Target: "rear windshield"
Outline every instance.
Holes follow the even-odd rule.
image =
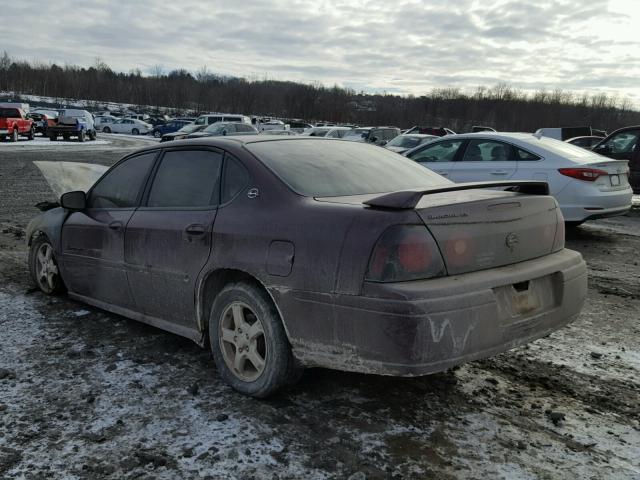
[[[247,144],[246,148],[258,158],[296,192],[302,195],[314,197],[324,197],[379,193],[425,188],[440,184],[449,184],[449,181],[412,161],[380,147],[337,140],[307,139],[303,140],[292,139],[261,142]]]
[[[18,110],[13,108],[0,108],[0,118],[20,118],[21,116]]]
[[[531,145],[543,148],[557,155],[570,158],[575,160],[590,161],[602,161],[605,159],[593,152],[566,142],[547,137],[542,137],[538,139],[534,137],[528,141]]]

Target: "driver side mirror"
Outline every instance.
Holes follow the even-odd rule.
[[[72,191],[63,194],[60,199],[60,205],[64,208],[70,210],[80,211],[85,209],[87,201],[85,192],[81,191]]]

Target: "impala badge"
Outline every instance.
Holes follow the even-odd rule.
[[[508,247],[512,252],[519,243],[519,239],[518,236],[514,233],[509,233],[506,237],[505,242],[507,247]]]
[[[259,192],[258,188],[252,188],[247,191],[247,197],[251,199],[254,199],[258,197],[259,196]]]

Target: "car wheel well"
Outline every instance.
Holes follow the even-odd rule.
[[[40,236],[44,236],[46,239],[46,234],[43,232],[39,230],[36,231],[29,237],[27,245],[28,246],[30,247],[34,240],[40,237]]]
[[[219,269],[209,273],[203,282],[200,290],[201,294],[199,305],[200,309],[199,322],[199,326],[204,335],[208,336],[208,324],[212,306],[216,297],[227,284],[238,282],[245,282],[250,284],[263,291],[274,305],[282,322],[282,316],[273,298],[264,285],[255,277],[243,271],[234,269]],[[203,343],[207,343],[209,338],[206,338]],[[286,327],[283,321],[283,325],[286,333]]]

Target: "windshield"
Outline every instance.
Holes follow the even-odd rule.
[[[363,129],[357,128],[348,132],[343,138],[343,139],[348,140],[357,140],[364,139],[368,138],[368,137],[370,133],[370,129]]]
[[[308,139],[303,140],[291,139],[250,143],[245,146],[296,192],[302,195],[314,197],[340,196],[390,192],[425,188],[440,184],[449,184],[449,181],[410,160],[384,149],[366,144],[345,142],[336,140]]]
[[[200,125],[192,124],[187,124],[178,130],[178,132],[183,133],[190,133],[196,130],[199,126]]]
[[[203,130],[203,132],[210,133],[218,133],[227,128],[227,125],[218,123],[216,123],[209,126]]]
[[[400,135],[388,142],[386,146],[400,147],[409,149],[414,147],[420,144],[424,140],[428,139],[428,137],[424,137],[404,135]]]

